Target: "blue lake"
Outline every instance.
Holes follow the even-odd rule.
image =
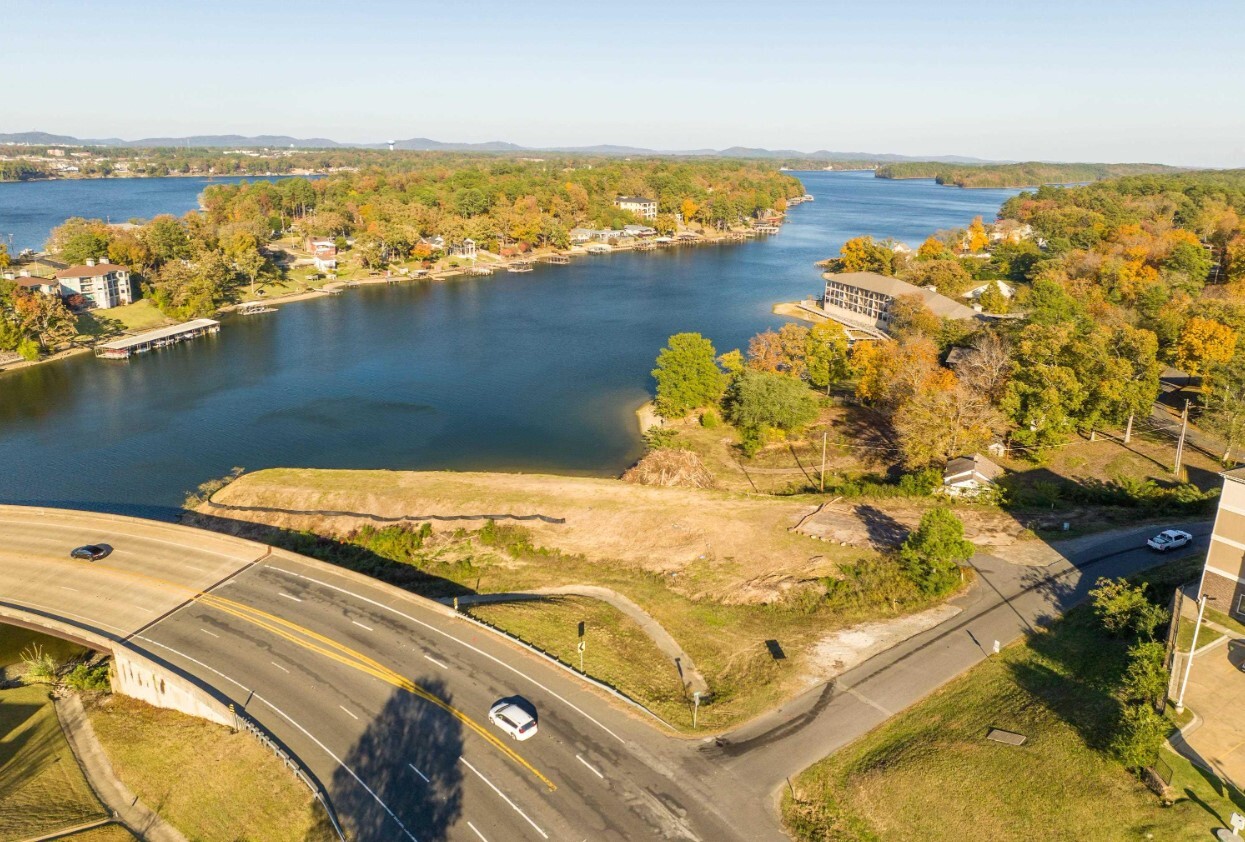
[[[935,230],[966,226],[975,214],[991,219],[1012,190],[958,190],[929,182],[876,180],[870,172],[796,172],[817,201],[794,208],[780,235],[747,243],[579,258],[567,266],[540,266],[533,273],[439,283],[423,282],[355,288],[342,295],[280,305],[279,313],[227,319],[218,335],[117,363],[83,356],[0,375],[0,501],[78,506],[158,517],[172,516],[185,491],[238,465],[250,470],[274,466],[413,469],[436,468],[544,471],[613,475],[625,469],[643,451],[633,412],[651,394],[653,358],[672,332],[697,331],[712,339],[719,351],[745,346],[750,335],[783,322],[770,307],[819,291],[820,275],[813,262],[835,254],[844,240],[860,234],[901,239],[914,247]],[[18,185],[46,218],[101,214],[98,204],[57,206],[59,185],[130,185],[145,192],[152,181],[52,182]],[[184,211],[198,189],[187,179],[167,179],[171,206],[130,207],[112,218]]]

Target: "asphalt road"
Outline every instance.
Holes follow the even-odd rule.
[[[0,602],[46,612],[128,642],[215,689],[260,723],[295,754],[329,792],[336,809],[362,840],[627,840],[631,839],[782,840],[773,804],[786,778],[854,739],[989,655],[995,640],[1005,645],[1079,601],[1097,577],[1130,574],[1162,560],[1139,547],[1142,533],[1085,550],[1050,568],[1023,567],[989,555],[976,558],[980,582],[959,600],[962,613],[716,741],[670,737],[561,669],[398,589],[297,556],[171,524],[63,511],[0,507]],[[486,721],[491,704],[517,696],[539,716],[539,734],[516,744]],[[113,555],[93,564],[68,559],[69,548],[99,541],[113,545]],[[1204,547],[1209,524],[1186,525]]]

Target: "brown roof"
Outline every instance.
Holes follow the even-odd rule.
[[[954,319],[971,319],[977,316],[976,311],[934,291],[910,284],[896,278],[871,272],[850,272],[848,273],[826,273],[822,276],[827,280],[880,293],[895,298],[906,295],[916,295],[920,297],[925,306],[937,316]]]
[[[46,285],[55,285],[56,281],[52,279],[37,277],[20,276],[14,279],[19,286],[30,288],[38,287]]]
[[[55,275],[56,279],[90,277],[100,277],[118,271],[129,271],[127,266],[118,264],[106,263],[93,266],[80,265],[71,267],[58,271]]]

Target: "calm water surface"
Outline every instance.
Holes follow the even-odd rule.
[[[812,262],[834,254],[845,239],[864,233],[903,240],[914,246],[936,229],[964,226],[977,213],[990,218],[1013,191],[954,189],[923,181],[886,181],[865,173],[798,173],[817,201],[794,208],[781,235],[740,244],[579,258],[567,266],[540,266],[533,273],[456,281],[356,288],[338,296],[280,305],[279,313],[227,319],[218,335],[116,363],[85,356],[0,375],[0,500],[86,507],[157,517],[171,516],[186,490],[237,465],[252,470],[274,466],[413,469],[428,468],[530,470],[609,475],[623,470],[643,451],[632,411],[649,397],[654,356],[671,333],[701,331],[722,351],[745,346],[750,335],[783,322],[770,307],[818,291],[820,278]]]

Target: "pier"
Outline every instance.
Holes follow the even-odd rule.
[[[183,324],[175,325],[112,341],[96,346],[95,353],[97,357],[108,359],[126,359],[135,354],[142,353],[191,339],[219,332],[220,323],[212,319],[201,318]]]

